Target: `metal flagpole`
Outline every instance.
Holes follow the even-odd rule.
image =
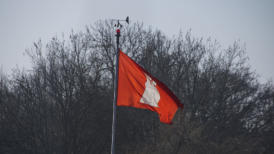
[[[119,28],[123,26],[118,22],[121,21],[127,21],[125,22],[129,23],[129,17],[127,17],[126,20],[117,20],[117,24],[115,24],[115,27],[118,27],[116,31],[116,42],[117,46],[116,61],[115,70],[114,91],[113,108],[113,113],[112,130],[112,135],[111,150],[111,154],[115,154],[115,137],[116,121],[116,111],[117,105],[116,107],[117,99],[118,82],[118,78],[119,60],[119,54],[120,50],[119,46],[120,30]]]
[[[117,48],[116,59],[115,74],[114,87],[114,91],[113,108],[113,114],[112,131],[112,135],[111,150],[111,154],[115,154],[115,136],[116,120],[116,111],[117,105],[116,107],[117,97],[117,91],[118,85],[117,87],[118,81],[118,73],[119,65],[118,67],[119,63],[119,50],[120,52],[119,45],[120,30],[119,27],[116,31],[116,38]]]

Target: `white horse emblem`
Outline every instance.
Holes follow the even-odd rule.
[[[141,103],[147,104],[154,107],[159,107],[158,104],[160,99],[160,95],[158,89],[154,86],[156,86],[156,82],[154,82],[146,73],[145,75],[147,80],[145,84],[145,90],[143,94],[141,99],[140,100]]]

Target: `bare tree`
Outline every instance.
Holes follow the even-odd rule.
[[[125,52],[139,64],[164,83],[175,93],[184,105],[184,111],[179,110],[175,117],[173,125],[169,126],[160,123],[156,114],[149,111],[123,107],[118,108],[117,153],[192,153],[259,153],[269,153],[273,152],[274,134],[274,92],[272,83],[260,84],[255,73],[251,71],[245,53],[245,49],[237,42],[227,49],[223,50],[216,42],[193,37],[189,31],[185,34],[180,32],[178,36],[170,38],[160,31],[145,26],[141,23],[134,23],[129,26],[122,27],[121,48]],[[12,78],[8,78],[1,74],[0,81],[0,153],[62,153],[66,154],[83,153],[109,153],[111,136],[112,103],[113,89],[115,42],[113,23],[109,21],[100,21],[78,33],[72,32],[67,39],[54,37],[45,46],[39,40],[27,51],[33,63],[31,72],[15,71]]]

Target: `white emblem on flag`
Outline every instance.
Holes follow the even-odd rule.
[[[158,104],[160,99],[160,95],[158,89],[156,87],[156,82],[151,79],[146,73],[145,75],[147,80],[145,84],[145,90],[140,101],[142,103],[147,104],[154,107],[159,107]]]

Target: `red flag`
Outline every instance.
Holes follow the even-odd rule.
[[[140,66],[136,63],[124,53],[120,50],[119,63],[118,88],[117,101],[117,106],[129,106],[137,108],[147,109],[158,113],[161,122],[165,123],[170,124],[178,108],[183,106],[175,95],[161,82],[152,76]]]

